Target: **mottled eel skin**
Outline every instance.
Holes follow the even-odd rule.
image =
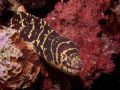
[[[78,49],[75,47],[74,43],[69,40],[70,39],[64,38],[62,37],[53,30],[50,29],[50,28],[44,20],[27,13],[19,12],[14,12],[14,14],[12,18],[10,20],[6,25],[6,26],[19,31],[22,38],[27,41],[32,42],[40,56],[44,58],[43,59],[53,67],[62,71],[70,75],[78,75],[79,71],[80,72],[82,65],[82,61],[81,61]]]

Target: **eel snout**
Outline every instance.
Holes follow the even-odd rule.
[[[82,60],[80,59],[80,55],[77,53],[72,53],[67,55],[65,54],[63,55],[64,57],[62,64],[63,66],[63,70],[68,73],[72,75],[79,75],[80,72],[83,64]]]

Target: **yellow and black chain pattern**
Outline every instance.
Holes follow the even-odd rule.
[[[6,25],[6,26],[11,28],[14,29],[18,30],[18,31],[23,39],[27,41],[32,42],[40,56],[43,57],[44,60],[52,66],[68,74],[72,74],[74,75],[78,74],[81,69],[82,65],[82,61],[81,61],[78,49],[75,46],[69,39],[65,38],[62,37],[53,30],[50,29],[50,28],[44,20],[27,13],[19,12],[15,12],[13,16],[10,20]]]

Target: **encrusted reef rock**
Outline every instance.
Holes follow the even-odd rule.
[[[0,29],[0,90],[2,89],[5,90],[11,90],[22,89],[30,87],[35,81],[37,78],[37,76],[40,71],[39,58],[34,48],[30,43],[23,40],[16,31],[17,30],[10,29],[5,27],[2,27],[1,31]]]

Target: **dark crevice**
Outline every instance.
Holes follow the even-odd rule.
[[[103,18],[101,18],[98,22],[99,25],[107,25],[107,20]]]
[[[70,0],[63,0],[65,3],[69,1]]]
[[[101,38],[102,36],[102,31],[100,31],[97,35],[98,38]]]
[[[39,7],[37,7],[37,6],[35,7],[34,6],[30,6],[27,4],[24,5],[28,13],[34,14],[32,14],[41,18],[45,18],[47,16],[47,14],[54,9],[55,4],[60,0],[52,0],[51,2],[50,0],[46,0],[45,2],[46,2],[45,4]],[[37,7],[37,8],[36,8]]]
[[[4,24],[9,21],[11,17],[12,17],[14,13],[11,11],[7,10],[3,10],[1,21],[2,21],[2,24]]]
[[[96,79],[92,85],[92,88],[88,90],[120,90],[120,83],[119,85],[120,81],[120,55],[116,54],[113,54],[112,57],[112,59],[116,65],[115,68],[115,70],[110,74],[102,74],[97,80]]]
[[[103,12],[105,16],[111,15],[112,12],[109,8]]]

